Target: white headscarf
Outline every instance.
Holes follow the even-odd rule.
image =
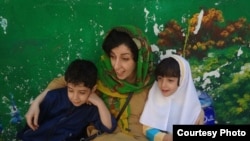
[[[190,66],[188,62],[183,57],[176,55],[172,55],[168,56],[174,58],[178,63],[180,67],[180,84],[176,91],[171,96],[165,97],[162,95],[160,90],[157,84],[156,80],[149,92],[148,99],[145,105],[144,110],[140,119],[141,123],[150,127],[158,129],[172,133],[174,123],[175,124],[194,124],[196,121],[201,111],[201,105],[199,101],[197,92],[193,82]]]

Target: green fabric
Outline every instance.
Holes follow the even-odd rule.
[[[119,30],[127,32],[131,37],[136,39],[140,41],[142,47],[138,47],[139,49],[138,59],[137,63],[136,82],[133,84],[126,82],[127,81],[117,79],[115,72],[113,71],[109,57],[105,54],[101,56],[101,59],[98,65],[99,77],[100,81],[107,87],[113,91],[126,95],[130,92],[134,92],[136,93],[141,91],[145,87],[152,84],[153,80],[154,79],[152,74],[154,69],[153,64],[153,55],[151,51],[150,44],[147,38],[142,32],[141,30],[133,26],[127,25],[123,25],[125,26],[114,27]]]

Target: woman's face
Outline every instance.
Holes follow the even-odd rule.
[[[131,51],[126,45],[122,44],[112,49],[110,54],[110,58],[112,66],[116,74],[117,78],[121,80],[125,80],[132,83],[135,79],[136,62],[133,59],[133,55]]]

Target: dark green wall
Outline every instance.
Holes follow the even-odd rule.
[[[223,15],[227,22],[233,21],[243,16],[249,20],[250,16],[249,10],[250,2],[247,0],[154,0],[93,0],[89,1],[85,0],[29,0],[22,1],[18,0],[0,0],[0,96],[1,100],[0,105],[0,129],[2,129],[0,136],[0,140],[11,140],[15,132],[19,125],[15,121],[15,114],[17,114],[13,106],[14,104],[18,109],[23,123],[25,122],[24,115],[30,103],[47,85],[53,78],[62,75],[65,68],[71,60],[79,57],[89,59],[97,62],[101,53],[101,44],[105,32],[114,26],[124,24],[130,24],[135,25],[141,28],[149,38],[152,44],[157,44],[157,30],[170,20],[175,19],[184,26],[186,25],[181,22],[183,18],[187,18],[196,13],[200,13],[201,8],[215,8],[223,11]],[[221,85],[215,85],[213,88],[203,88],[216,98],[217,92],[217,88]],[[248,97],[250,88],[245,84],[243,93]],[[242,65],[233,67],[240,67],[249,63],[249,57],[245,57]],[[221,81],[219,78],[213,78],[213,81],[225,83],[231,81],[230,79]],[[249,120],[240,121],[232,123],[243,123],[250,122]],[[221,122],[227,122],[228,119],[222,117]],[[230,51],[222,51],[222,54],[233,53]],[[245,52],[249,52],[249,45],[247,49],[243,48]],[[199,77],[196,75],[203,75],[203,73],[197,73],[193,76]],[[195,61],[192,61],[193,65],[197,65]],[[227,100],[236,100],[232,97]],[[201,59],[199,63],[205,63]],[[214,67],[210,71],[214,71]],[[248,75],[247,80],[250,80]],[[246,106],[250,107],[248,103]]]

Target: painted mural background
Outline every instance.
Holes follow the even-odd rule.
[[[122,0],[118,1],[114,0],[94,0],[90,1],[72,0],[68,1],[64,0],[32,0],[20,1],[0,0],[0,103],[0,141],[10,141],[15,140],[15,134],[25,122],[24,115],[33,99],[42,91],[53,78],[62,75],[69,62],[76,58],[86,58],[91,60],[97,62],[101,53],[101,44],[105,32],[114,26],[124,24],[132,24],[141,28],[149,38],[152,45],[152,49],[158,51],[159,56],[163,55],[169,51],[174,51],[182,54],[190,61],[193,75],[197,89],[201,90],[209,94],[213,99],[213,104],[215,111],[217,124],[249,124],[250,122],[250,53],[250,15],[249,10],[250,2],[246,0],[191,0],[187,1],[163,0]]]

